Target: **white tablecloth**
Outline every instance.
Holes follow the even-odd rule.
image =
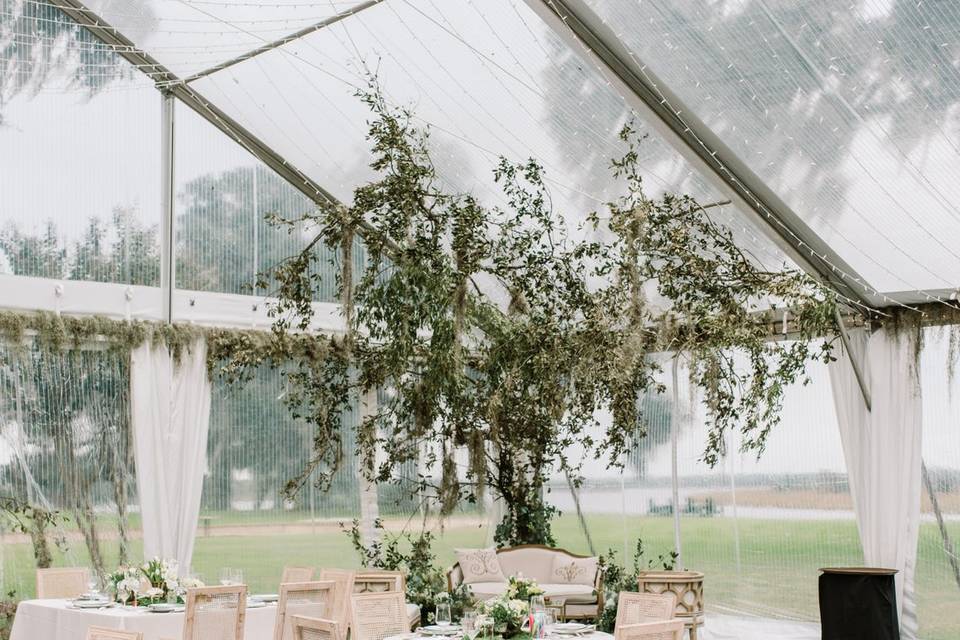
[[[96,625],[115,629],[141,631],[144,635],[144,640],[181,640],[184,617],[183,612],[163,613],[151,613],[142,609],[123,607],[95,610],[70,609],[66,600],[28,600],[19,603],[10,638],[14,640],[84,640],[88,626]],[[264,607],[246,609],[244,640],[271,640],[277,611],[275,604]]]
[[[608,633],[600,631],[593,631],[593,632],[576,636],[572,636],[548,635],[548,638],[559,640],[562,638],[565,640],[613,640],[614,636]],[[447,636],[431,636],[426,634],[413,632],[413,633],[400,634],[384,638],[384,640],[429,640],[432,638],[436,640],[440,638],[450,638]],[[11,640],[17,640],[12,638]]]

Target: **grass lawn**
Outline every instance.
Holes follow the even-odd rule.
[[[724,518],[683,518],[682,566],[706,573],[705,594],[708,606],[816,621],[818,567],[863,564],[856,528],[853,521],[791,521],[739,519],[735,532],[733,520]],[[303,529],[264,531],[265,518],[213,517],[210,537],[198,536],[194,554],[194,569],[208,582],[217,583],[221,567],[241,568],[253,592],[275,591],[283,565],[289,564],[340,567],[356,567],[358,560],[346,536],[327,524],[312,533]],[[917,579],[922,638],[932,640],[960,639],[960,591],[953,580],[934,524],[922,524]],[[630,555],[637,536],[642,537],[650,558],[673,548],[673,530],[671,518],[646,517],[588,516],[594,547],[600,553],[614,548],[622,558],[625,532]],[[20,597],[33,595],[33,561],[29,545],[17,543],[3,545],[4,589],[16,589]],[[484,546],[488,532],[481,525],[459,522],[447,527],[434,548],[442,564],[452,563],[454,548]],[[566,515],[554,523],[558,544],[572,551],[587,553],[589,549],[576,517]],[[66,554],[58,553],[57,564],[86,564],[87,556],[83,543],[74,543]],[[103,542],[109,567],[116,563],[117,550],[115,541]],[[141,558],[140,541],[133,541],[133,558]],[[952,524],[951,534],[960,540],[960,525]],[[262,526],[245,534],[242,524]],[[739,537],[739,565],[737,561],[737,533]],[[228,529],[231,535],[218,535]]]

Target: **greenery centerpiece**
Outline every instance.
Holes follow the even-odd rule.
[[[529,602],[529,599],[534,596],[544,595],[545,591],[540,587],[537,581],[531,578],[525,578],[522,573],[509,576],[507,585],[504,595],[509,599],[514,599]]]
[[[527,619],[529,611],[529,604],[527,600],[512,598],[506,593],[478,604],[476,609],[478,614],[477,624],[479,628],[493,628],[494,633],[505,638],[513,638],[523,634],[522,628]]]

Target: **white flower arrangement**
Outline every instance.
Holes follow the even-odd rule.
[[[524,624],[528,611],[528,603],[522,600],[509,597],[506,593],[493,599],[477,604],[478,618],[477,626],[493,626],[498,633],[504,633],[506,637],[516,634]]]
[[[114,586],[117,602],[143,605],[164,602],[173,596],[179,599],[181,590],[205,586],[200,580],[193,578],[179,579],[179,563],[175,560],[156,557],[137,567],[121,567],[110,576]]]

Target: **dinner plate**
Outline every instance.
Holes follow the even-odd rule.
[[[248,609],[265,607],[267,603],[263,601],[259,600],[251,600],[253,599],[247,601],[246,608]]]
[[[113,606],[114,603],[108,600],[76,600],[72,602],[72,607],[83,609],[96,609]]]
[[[147,606],[148,611],[155,613],[168,613],[173,612],[177,610],[177,606],[173,604],[165,603],[157,603]]]
[[[250,600],[255,600],[263,602],[276,602],[280,599],[278,594],[255,594],[250,596]]]
[[[589,625],[587,625],[580,623],[560,623],[552,626],[550,631],[560,634],[566,634],[573,635],[583,633],[593,628]]]
[[[418,630],[428,635],[452,635],[458,633],[461,629],[460,625],[452,624],[448,625],[430,625],[422,627]]]

